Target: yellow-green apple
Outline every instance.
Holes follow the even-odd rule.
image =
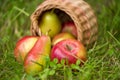
[[[68,32],[72,34],[76,37],[77,37],[77,32],[76,27],[74,23],[75,22],[69,21],[71,22],[67,22],[63,23],[62,28],[62,32]]]
[[[42,33],[42,34],[46,35],[46,32],[48,32],[48,35],[51,37],[55,36],[57,34],[61,31],[61,23],[57,15],[52,11],[48,11],[44,13],[41,17],[39,25],[40,29]]]
[[[78,41],[74,39],[65,39],[67,40],[63,40],[59,42],[55,45],[53,47],[51,51],[50,57],[51,59],[52,60],[56,58],[57,58],[60,63],[62,59],[67,60],[68,63],[66,63],[70,65],[71,64],[77,63],[76,62],[78,59],[82,61],[80,62],[83,63],[85,62],[87,58],[86,57],[86,50],[82,43],[81,43]]]
[[[25,59],[24,64],[24,68],[26,73],[31,75],[35,75],[39,72],[43,70],[46,64],[46,57],[50,57],[49,56],[51,49],[51,41],[49,36],[46,36],[42,35],[37,41],[33,47],[29,52]]]
[[[61,33],[60,33],[55,36],[52,40],[52,46],[53,46],[57,43],[63,40],[68,39],[75,39],[75,38],[72,34],[65,32]]]
[[[25,57],[26,57],[27,54],[32,48],[38,39],[38,37],[34,36],[25,36],[19,40],[16,44],[14,51],[14,55],[17,61],[19,62],[23,62]]]

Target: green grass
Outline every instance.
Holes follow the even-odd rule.
[[[13,53],[15,45],[17,41],[17,40],[26,35],[30,35],[30,16],[32,13],[36,8],[40,2],[43,2],[40,0],[32,0],[34,1],[26,0],[5,0],[1,2],[0,3],[0,52],[0,80],[24,80],[25,77],[26,79],[27,80],[38,80],[38,78],[46,78],[49,80],[120,80],[120,28],[120,17],[119,19],[120,13],[120,1],[118,0],[84,0],[86,1],[90,4],[95,11],[97,18],[98,16],[99,34],[98,39],[93,47],[93,48],[88,50],[88,59],[84,66],[80,67],[79,68],[76,64],[71,67],[66,66],[62,64],[58,65],[57,66],[55,62],[48,62],[50,63],[43,72],[40,73],[38,77],[33,77],[24,73],[23,66],[17,62],[15,61]],[[79,71],[75,72],[72,72],[71,69],[76,69]]]

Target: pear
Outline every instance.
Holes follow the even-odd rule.
[[[51,49],[51,41],[49,36],[44,36],[42,35],[37,41],[34,46],[30,51],[26,57],[24,63],[24,68],[26,73],[31,75],[35,75],[39,72],[43,70],[46,64],[46,57],[50,57],[49,56]]]
[[[39,25],[42,35],[46,35],[46,32],[49,32],[48,35],[49,36],[52,38],[61,31],[61,23],[58,17],[54,12],[55,11],[49,11],[45,12],[40,18],[40,22]]]

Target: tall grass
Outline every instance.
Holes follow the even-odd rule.
[[[24,80],[26,77],[26,80],[38,80],[38,78],[46,78],[49,80],[120,80],[120,31],[119,27],[120,21],[119,15],[120,17],[120,1],[114,0],[90,0],[86,0],[92,7],[95,11],[97,18],[98,16],[99,34],[98,39],[94,45],[93,48],[88,50],[88,59],[84,66],[83,67],[79,67],[75,65],[73,65],[70,69],[68,66],[62,65],[65,68],[61,68],[60,65],[56,66],[55,65],[57,64],[51,62],[50,64],[54,64],[52,66],[48,65],[53,69],[49,69],[48,66],[44,71],[39,74],[39,77],[33,77],[24,73],[24,70],[22,65],[16,62],[13,55],[13,51],[16,43],[19,38],[26,35],[30,35],[30,17],[31,13],[35,10],[38,4],[42,2],[42,0],[36,0],[32,1],[28,0],[3,0],[5,1],[0,1],[0,28],[0,80]],[[78,70],[78,72],[73,72],[70,70],[74,68]],[[50,74],[47,73],[49,72]]]

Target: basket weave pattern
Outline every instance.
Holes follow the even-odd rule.
[[[38,6],[36,10],[35,10],[31,16],[31,31],[33,35],[37,35],[40,36],[41,34],[41,32],[38,25],[39,23],[38,19],[39,21],[40,16],[44,11],[49,10],[55,8],[55,9],[59,9],[61,11],[56,11],[57,15],[61,18],[59,19],[64,22],[66,20],[70,20],[70,19],[75,23],[77,30],[77,35],[78,33],[77,39],[82,42],[83,42],[84,45],[90,45],[96,41],[97,37],[98,28],[96,16],[94,15],[94,11],[92,9],[89,5],[89,4],[82,0],[47,0],[45,1]],[[62,11],[66,13],[64,15],[62,12]]]

